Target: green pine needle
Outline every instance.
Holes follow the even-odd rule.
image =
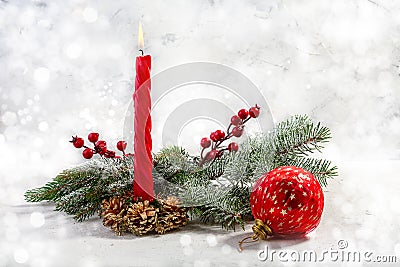
[[[79,166],[63,171],[51,181],[41,187],[29,190],[24,194],[26,201],[31,202],[50,201],[55,202],[57,211],[62,211],[74,216],[77,221],[82,221],[88,218],[94,214],[99,210],[101,201],[106,198],[116,195],[121,195],[132,189],[133,165],[133,157],[127,157],[122,160],[118,159],[108,159],[104,158],[88,161]]]

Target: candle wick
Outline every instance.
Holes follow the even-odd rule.
[[[144,55],[144,51],[141,49],[138,50],[140,51],[142,56]]]

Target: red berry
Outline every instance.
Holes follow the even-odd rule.
[[[104,154],[105,157],[108,158],[114,158],[115,157],[115,153],[116,152],[112,151],[107,150]]]
[[[224,150],[220,150],[220,152],[219,150],[216,156],[218,158],[222,157],[224,153]]]
[[[101,147],[106,147],[106,142],[102,140],[101,140],[95,143],[97,144],[94,145]]]
[[[228,146],[228,150],[231,152],[237,152],[239,148],[238,144],[234,142],[230,143]]]
[[[255,107],[251,107],[249,110],[249,115],[253,118],[257,118],[259,116],[260,112],[260,107],[256,105]]]
[[[72,142],[73,144],[76,148],[80,148],[83,147],[84,143],[84,140],[82,138],[78,137],[74,137]]]
[[[90,133],[88,136],[88,140],[93,143],[97,142],[99,137],[99,133]]]
[[[217,137],[216,132],[212,132],[210,135],[210,139],[213,141],[218,141],[218,135]]]
[[[117,144],[117,149],[121,151],[124,151],[126,149],[127,145],[128,144],[124,141],[118,141]]]
[[[86,148],[85,151],[84,149],[82,154],[85,159],[89,159],[92,158],[93,154],[93,150],[89,148]]]
[[[224,139],[225,135],[225,132],[221,130],[217,130],[215,133],[217,140],[221,140]]]
[[[95,147],[96,152],[102,155],[107,152],[107,146],[105,141],[101,140],[101,141],[96,142]]]
[[[248,117],[249,113],[246,109],[241,109],[240,111],[239,109],[238,115],[242,120],[246,119]]]
[[[206,148],[210,147],[211,145],[211,140],[209,138],[205,137],[203,138],[202,138],[200,143],[201,147]]]
[[[239,116],[235,115],[231,117],[231,124],[235,126],[238,126],[242,124],[242,120]]]
[[[242,136],[243,132],[243,127],[239,127],[241,126],[237,127],[234,127],[232,131],[232,135],[236,137],[238,137]]]
[[[209,161],[214,159],[218,154],[218,150],[212,150],[210,151],[206,154],[205,159]]]
[[[97,144],[94,145],[99,146],[106,146],[106,141],[102,140],[101,140],[95,143]]]

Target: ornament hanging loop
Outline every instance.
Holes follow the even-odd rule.
[[[268,236],[272,236],[273,233],[272,232],[271,228],[265,224],[264,223],[262,220],[258,219],[256,219],[253,226],[252,225],[253,235],[251,236],[249,236],[245,238],[238,242],[239,246],[239,250],[240,252],[243,250],[242,245],[244,243],[251,243],[256,242],[261,239],[261,240],[265,240]],[[250,238],[252,238],[252,241],[249,241],[245,242],[245,241]]]
[[[242,244],[247,243],[251,243],[256,242],[260,239],[259,238],[257,235],[253,234],[252,236],[245,237],[245,238],[238,242],[239,246],[239,250],[240,252],[243,251]],[[250,239],[251,238],[254,240],[250,241],[246,241],[244,240]]]

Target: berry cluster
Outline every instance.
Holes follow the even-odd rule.
[[[231,121],[226,133],[221,130],[217,130],[211,133],[209,138],[207,137],[202,138],[200,144],[202,148],[200,165],[208,161],[214,160],[217,158],[221,157],[226,149],[230,152],[237,152],[240,146],[235,142],[231,142],[227,147],[221,146],[223,142],[233,137],[241,137],[243,133],[244,129],[245,123],[252,118],[257,118],[260,113],[260,106],[256,105],[248,110],[244,109],[239,110],[238,114],[231,117]],[[210,147],[210,151],[203,157],[205,150]]]
[[[93,157],[94,154],[98,154],[103,157],[108,158],[122,158],[119,156],[117,156],[115,151],[109,150],[107,148],[107,144],[104,140],[99,140],[99,133],[90,133],[88,136],[88,140],[93,144],[93,148],[87,147],[84,143],[84,139],[80,137],[76,136],[72,136],[72,140],[70,142],[77,148],[85,148],[82,153],[82,154],[85,159],[89,159]],[[127,144],[125,141],[120,141],[118,142],[117,143],[117,149],[123,153],[123,156],[126,156],[125,151]]]

